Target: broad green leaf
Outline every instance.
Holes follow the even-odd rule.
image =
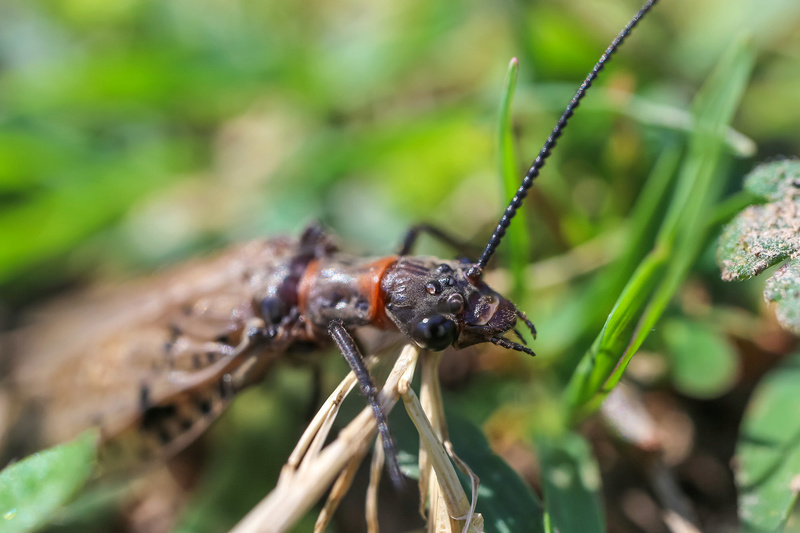
[[[447,409],[447,420],[450,439],[459,458],[467,464],[480,479],[478,492],[477,511],[483,515],[486,530],[502,533],[531,532],[544,532],[542,504],[530,488],[503,459],[492,451],[481,429],[451,409]],[[396,408],[389,420],[398,445],[398,460],[405,475],[417,479],[419,475],[418,460],[419,439],[411,422],[402,410]],[[459,476],[467,496],[472,498],[469,478],[459,472]]]
[[[0,473],[0,531],[8,533],[34,531],[50,522],[54,512],[66,504],[89,479],[95,465],[98,437],[96,431],[87,431],[75,440],[35,454],[9,466]]]
[[[776,316],[782,326],[796,334],[800,334],[800,262],[796,259],[792,259],[775,272],[766,282],[764,293],[765,301],[777,303]]]
[[[545,507],[549,532],[572,533],[605,532],[605,522],[600,498],[601,480],[599,470],[588,443],[578,434],[568,433],[557,437],[537,439],[537,443],[540,456]]]
[[[746,410],[741,426],[734,461],[736,482],[739,489],[739,514],[745,532],[768,532],[781,531],[795,503],[800,485],[800,384],[800,354],[794,354],[782,365],[767,375],[757,387]]]
[[[483,514],[486,530],[500,533],[533,532],[544,532],[542,504],[530,488],[506,462],[492,451],[481,429],[449,409],[447,414],[450,437],[456,453],[473,471],[480,479],[478,495],[477,511]],[[462,483],[469,497],[470,486],[466,477],[462,477]]]
[[[680,320],[670,320],[663,325],[663,337],[671,355],[673,383],[678,390],[686,395],[698,398],[715,398],[727,392],[735,383],[738,372],[738,360],[736,352],[724,336],[706,325]]]

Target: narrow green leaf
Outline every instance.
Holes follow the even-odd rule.
[[[0,531],[8,533],[34,531],[50,522],[54,512],[67,503],[88,480],[93,470],[96,459],[98,436],[97,431],[87,431],[76,439],[70,442],[35,454],[4,469],[0,474]]]
[[[514,196],[519,186],[521,181],[518,171],[519,166],[518,159],[514,145],[513,130],[512,108],[513,98],[518,76],[519,64],[517,58],[512,58],[509,64],[504,84],[503,97],[501,103],[496,145],[498,167],[498,171],[503,187],[504,197],[510,198]],[[520,300],[524,294],[525,286],[525,270],[529,257],[530,243],[525,212],[519,209],[514,223],[509,228],[507,232],[509,265],[512,276],[512,283],[511,294],[513,299]]]
[[[537,445],[540,455],[545,506],[549,532],[572,533],[600,533],[605,531],[605,520],[600,498],[601,479],[598,467],[587,442],[580,435],[568,433],[556,438],[538,438]]]
[[[696,125],[674,194],[652,252],[644,259],[621,294],[604,327],[580,363],[566,390],[566,397],[573,419],[592,413],[621,378],[628,363],[652,329],[707,242],[711,208],[719,193],[721,173],[717,169],[722,152],[724,131],[732,116],[746,85],[753,63],[753,52],[746,40],[740,40],[722,59],[698,95],[695,104]]]
[[[698,95],[694,105],[697,118],[697,129],[691,139],[689,152],[679,179],[676,200],[685,202],[679,224],[675,229],[677,242],[669,253],[670,261],[667,271],[640,320],[633,337],[620,362],[604,386],[603,395],[607,394],[620,380],[628,363],[652,330],[675,293],[707,244],[709,223],[713,214],[711,207],[720,193],[722,173],[718,169],[723,147],[723,132],[730,121],[746,87],[754,62],[754,51],[748,39],[739,39],[720,61]],[[671,229],[669,225],[665,236],[657,238],[657,244],[668,245],[672,238]],[[684,188],[692,191],[687,197],[679,192]],[[602,397],[598,397],[598,407]]]
[[[668,257],[659,250],[654,250],[644,259],[627,284],[608,317],[605,325],[583,357],[572,376],[565,393],[566,400],[572,411],[572,417],[577,416],[582,407],[589,402],[596,393],[602,389],[608,376],[612,374],[619,360],[620,356],[626,349],[650,296],[664,273]]]
[[[739,514],[745,532],[768,532],[781,531],[795,504],[800,486],[800,376],[800,354],[794,354],[780,367],[768,374],[757,387],[747,408],[742,422],[734,461],[736,482],[739,489]]]

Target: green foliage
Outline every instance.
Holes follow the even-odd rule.
[[[605,1],[594,8],[582,0],[524,3],[431,2],[314,4],[271,0],[208,3],[179,0],[127,2],[12,0],[0,8],[0,263],[1,317],[17,318],[29,300],[91,276],[118,278],[250,238],[297,232],[309,221],[320,219],[341,236],[342,249],[373,254],[392,252],[407,226],[426,220],[481,246],[522,177],[520,163],[534,156],[583,75],[630,14],[631,5]],[[663,1],[620,51],[581,106],[498,252],[496,282],[537,323],[536,360],[509,363],[493,353],[480,368],[497,372],[472,374],[455,397],[469,421],[449,417],[456,452],[482,477],[479,505],[491,531],[602,530],[604,521],[592,451],[577,434],[577,422],[594,413],[640,347],[668,353],[674,388],[694,398],[715,397],[731,389],[738,369],[716,301],[725,299],[712,284],[713,309],[700,320],[674,298],[687,278],[706,280],[713,277],[701,259],[718,226],[745,208],[723,234],[724,276],[743,280],[797,252],[794,184],[797,163],[783,162],[754,170],[742,194],[720,200],[741,165],[727,157],[753,151],[800,153],[798,44],[792,37],[800,12],[796,0],[709,0],[701,8]],[[210,464],[177,528],[184,531],[227,530],[268,491],[302,424],[310,387],[305,379],[283,371],[262,390],[243,394],[210,436]],[[785,517],[793,500],[787,494],[782,461],[794,457],[793,426],[772,424],[769,435],[786,453],[742,482],[744,516],[758,525],[766,515]],[[790,261],[767,282],[766,299],[777,302],[780,321],[798,332],[798,264]],[[502,458],[503,444],[516,438],[535,451],[546,507]],[[490,438],[493,452],[478,428],[510,405],[517,417]],[[326,362],[325,391],[345,373],[342,366]],[[419,253],[453,254],[426,241]],[[502,84],[504,60],[520,57]],[[769,405],[788,418],[789,391],[783,403]],[[753,32],[754,40],[730,45],[744,31]],[[687,98],[705,81],[689,114]],[[759,479],[776,491],[761,497]],[[416,444],[412,441],[403,460],[414,460]],[[392,420],[399,441],[407,432]],[[755,194],[768,203],[749,207]],[[750,414],[743,436],[758,420]],[[750,454],[743,437],[740,456]]]
[[[513,198],[520,184],[519,162],[514,145],[512,113],[513,96],[517,81],[519,62],[514,57],[509,63],[500,111],[500,115],[496,147],[499,173],[503,186],[503,197]],[[510,297],[516,300],[523,294],[526,286],[524,269],[529,261],[530,242],[527,231],[527,218],[524,211],[520,211],[515,215],[519,218],[508,230],[507,234],[508,246],[509,268],[512,276],[512,284]]]
[[[792,259],[775,272],[766,282],[764,292],[765,301],[776,303],[776,315],[782,326],[796,334],[800,334],[800,262]]]
[[[671,356],[673,384],[682,393],[695,398],[713,398],[721,396],[733,387],[738,377],[738,358],[735,350],[722,334],[706,325],[682,320],[673,319],[665,322],[663,326],[663,338]]]
[[[54,513],[70,501],[89,479],[94,467],[96,459],[98,436],[95,431],[88,431],[73,441],[35,454],[5,468],[0,475],[0,531],[11,533],[34,531],[40,529],[51,521]]]
[[[592,533],[603,533],[606,529],[600,498],[601,481],[599,469],[589,445],[581,436],[573,433],[567,433],[556,437],[536,439],[542,463],[542,477],[546,516],[545,523],[547,532],[570,531]]]
[[[746,85],[754,59],[751,47],[744,41],[739,41],[722,59],[698,95],[694,104],[696,128],[691,138],[672,200],[658,234],[653,249],[641,262],[619,297],[602,330],[576,370],[566,391],[566,400],[574,417],[582,417],[595,410],[620,379],[627,365],[659,318],[706,244],[711,223],[710,214],[720,190],[717,180],[723,178],[718,168],[723,142],[722,132],[730,121]]]
[[[497,531],[503,533],[514,533],[518,531],[545,532],[542,504],[532,490],[504,460],[492,451],[481,429],[455,409],[446,409],[448,432],[456,454],[480,479],[476,512],[483,514],[486,531]],[[398,456],[404,473],[414,479],[419,478],[418,463],[419,439],[415,437],[412,422],[400,407],[393,412],[390,422],[397,439],[399,450]],[[459,471],[459,478],[468,497],[472,497],[469,477]]]
[[[748,279],[791,257],[800,250],[800,241],[797,230],[800,225],[800,196],[797,191],[800,180],[800,160],[782,160],[759,165],[745,178],[745,189],[769,201],[765,204],[746,207],[723,229],[717,253],[717,260],[726,281]],[[782,325],[793,332],[800,332],[800,292],[798,288],[798,273],[800,265],[796,259],[791,259],[767,280],[764,296],[767,302],[777,302],[777,316]]]
[[[752,171],[745,180],[745,189],[770,201],[763,205],[749,206],[734,218],[723,230],[717,255],[723,278],[728,281],[747,279],[788,258],[800,248],[797,230],[800,220],[797,183],[800,183],[800,161],[786,160],[761,165]]]
[[[764,378],[755,391],[743,419],[736,451],[735,470],[737,484],[739,488],[739,510],[744,532],[773,532],[782,530],[796,501],[799,490],[798,475],[800,468],[800,390],[797,385],[800,378],[800,355],[795,354]]]
[[[737,444],[736,479],[739,490],[739,514],[746,532],[763,532],[782,531],[796,502],[800,467],[800,427],[797,423],[797,386],[799,357],[795,355],[763,379],[754,393],[740,428]],[[800,225],[798,193],[800,182],[800,160],[780,160],[758,166],[745,178],[745,190],[768,202],[747,207],[723,229],[716,258],[726,281],[748,279],[797,254],[800,247],[797,230]],[[776,316],[782,326],[796,334],[800,334],[800,262],[793,257],[768,278],[764,290],[765,301],[776,303]]]

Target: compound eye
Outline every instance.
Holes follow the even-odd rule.
[[[456,323],[440,315],[425,318],[415,325],[412,334],[413,339],[420,347],[434,351],[441,351],[453,344],[456,339],[458,332]]]

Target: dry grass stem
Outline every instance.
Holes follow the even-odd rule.
[[[357,383],[351,372],[325,402],[302,436],[282,471],[276,488],[233,529],[234,533],[285,532],[317,502],[333,482],[333,487],[315,526],[315,532],[323,531],[351,484],[357,470],[377,432],[377,425],[370,407],[366,407],[342,430],[334,441],[324,445],[343,400]],[[474,495],[477,489],[477,479],[453,453],[446,438],[447,432],[438,378],[438,367],[441,354],[426,354],[422,361],[422,387],[420,392],[425,406],[410,387],[419,355],[419,348],[409,345],[404,347],[380,394],[379,402],[387,414],[400,396],[420,436],[420,478],[426,484],[420,487],[422,496],[421,510],[425,510],[425,501],[430,500],[429,531],[455,533],[459,531],[479,533],[483,531],[483,520],[465,494],[449,456],[471,477]],[[378,441],[373,458],[370,483],[367,493],[367,521],[369,533],[378,533],[377,506],[377,492],[384,460],[383,449]]]
[[[318,516],[314,529],[314,533],[323,533],[330,522],[343,497],[346,495],[350,488],[360,465],[367,451],[366,448],[363,453],[356,454],[345,467],[335,481],[330,493],[322,510]]]
[[[441,436],[447,434],[444,412],[438,378],[438,370],[441,354],[425,353],[422,362],[422,375],[421,394],[425,400],[425,405],[419,400],[408,382],[401,381],[399,387],[407,412],[414,423],[420,435],[421,448],[420,453],[420,479],[428,479],[427,487],[421,487],[422,499],[420,506],[424,508],[426,492],[431,503],[428,531],[442,531],[455,532],[461,530],[479,532],[483,531],[483,521],[481,515],[473,513],[475,502],[470,503],[462,488],[451,462]],[[477,494],[477,477],[470,473],[473,489],[473,495]],[[423,464],[423,449],[425,453],[425,464]]]
[[[374,447],[373,456],[370,471],[370,482],[367,490],[366,507],[366,516],[368,533],[379,533],[378,512],[378,490],[385,459],[384,450],[379,434]]]
[[[350,372],[325,401],[302,435],[282,471],[281,478],[287,471],[289,475],[297,469],[302,459],[315,437],[321,433],[326,437],[342,403],[356,385],[357,381],[354,373]],[[374,361],[367,360],[368,367]],[[324,425],[327,429],[322,429]]]
[[[276,488],[244,517],[233,529],[232,533],[281,532],[286,531],[316,503],[334,480],[356,455],[365,454],[378,429],[371,408],[367,407],[360,412],[351,423],[341,430],[336,440],[316,453],[311,453],[314,439],[295,470],[288,465],[283,470]],[[406,345],[388,377],[379,397],[381,406],[387,414],[398,400],[398,383],[402,376],[413,375],[419,351],[415,346]],[[338,410],[339,394],[349,387],[343,383],[325,404],[332,410]],[[329,416],[326,412],[318,425],[321,431],[327,424]]]

